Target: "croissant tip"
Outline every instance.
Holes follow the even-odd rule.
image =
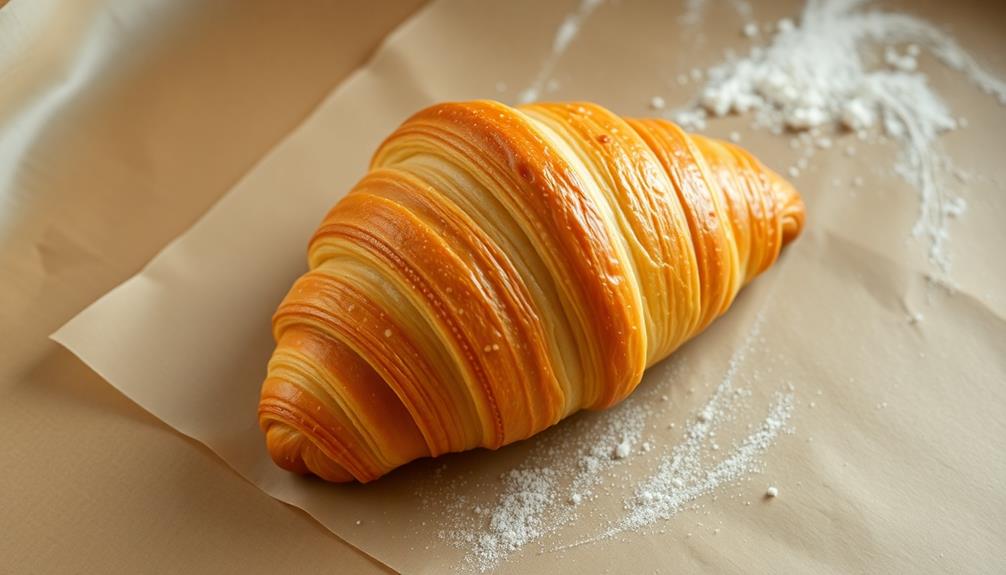
[[[313,474],[327,481],[338,483],[352,482],[356,479],[348,470],[326,455],[307,437],[300,431],[288,424],[272,421],[267,424],[266,433],[266,446],[271,458],[280,468],[302,475]]]
[[[804,226],[805,214],[801,201],[800,205],[791,209],[787,207],[784,212],[783,217],[783,232],[782,241],[784,245],[788,244],[797,238],[800,234]]]
[[[806,216],[805,205],[801,196],[793,184],[775,172],[770,173],[776,187],[776,194],[778,205],[781,210],[782,236],[782,245],[786,245],[798,237],[804,228]]]
[[[782,240],[783,245],[788,244],[799,236],[803,229],[805,224],[806,213],[804,203],[799,194],[790,185],[790,188],[794,190],[783,205],[782,218],[783,229]]]

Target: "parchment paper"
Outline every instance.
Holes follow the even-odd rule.
[[[0,342],[0,512],[5,528],[0,543],[0,572],[6,573],[303,573],[329,572],[335,564],[344,572],[373,575],[390,571],[297,510],[275,500],[228,468],[215,454],[145,412],[48,336],[82,309],[139,270],[168,243],[187,229],[281,138],[300,124],[337,85],[367,60],[386,35],[424,3],[413,0],[385,0],[377,13],[368,0],[283,5],[269,0],[216,0],[212,2],[176,2],[169,0],[16,0],[0,8]]]
[[[855,158],[829,153],[795,181],[809,205],[808,230],[769,272],[744,292],[724,319],[647,376],[639,393],[671,397],[652,433],[666,444],[679,440],[662,422],[684,420],[723,376],[732,352],[761,312],[765,350],[746,359],[740,370],[769,373],[769,358],[783,358],[784,372],[760,378],[756,401],[790,382],[798,395],[795,430],[766,455],[766,473],[734,489],[742,498],[707,501],[701,512],[684,512],[657,531],[541,555],[533,544],[501,566],[503,572],[691,571],[756,572],[997,572],[1006,568],[1004,458],[1006,391],[1006,270],[997,252],[1006,240],[1001,147],[1006,115],[1000,106],[933,62],[922,62],[932,81],[976,127],[952,135],[945,144],[959,164],[982,175],[966,193],[971,210],[951,229],[955,290],[933,284],[921,245],[907,239],[918,210],[916,193],[888,170],[894,149],[860,144]],[[305,243],[324,213],[364,173],[369,156],[381,139],[414,110],[438,100],[495,97],[509,102],[532,81],[551,45],[558,23],[576,7],[567,3],[442,3],[428,7],[392,34],[372,62],[341,85],[304,124],[275,148],[193,227],[164,250],[140,273],[90,306],[53,336],[130,398],[183,433],[206,444],[234,469],[274,497],[303,508],[336,534],[393,568],[406,573],[443,572],[456,566],[461,553],[438,539],[418,493],[489,501],[493,495],[478,488],[520,462],[538,438],[499,451],[452,455],[439,477],[430,472],[442,462],[418,462],[368,486],[336,486],[288,475],[270,462],[254,417],[259,387],[271,349],[269,317],[293,280],[305,269]],[[676,75],[720,61],[723,48],[744,49],[740,18],[727,6],[708,6],[698,31],[680,27],[681,4],[620,2],[598,7],[552,74],[559,86],[546,99],[591,99],[625,115],[648,116],[650,96],[663,95],[672,107],[690,100],[698,86],[675,84]],[[971,33],[960,41],[1000,76],[1006,68],[992,12],[976,3],[948,9],[935,3],[910,8],[934,21],[967,26]],[[722,137],[735,129],[763,161],[782,170],[793,159],[785,140],[748,130],[744,119],[729,119],[711,125],[708,132]],[[759,21],[796,13],[795,3],[756,8]],[[783,494],[769,504],[759,499],[769,482]],[[853,174],[865,177],[862,189],[846,185]],[[926,316],[920,324],[905,320],[916,309]]]

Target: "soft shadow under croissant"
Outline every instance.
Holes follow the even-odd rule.
[[[533,104],[514,108],[489,100],[435,105],[406,120],[377,150],[368,174],[328,213],[309,244],[310,271],[297,280],[273,318],[276,346],[262,390],[258,417],[272,458],[283,468],[336,481],[370,481],[413,459],[479,447],[496,448],[538,433],[579,409],[602,409],[623,400],[638,385],[645,370],[701,331],[728,308],[741,287],[770,266],[803,226],[804,206],[796,189],[736,145],[686,133],[668,121],[625,119],[591,103]]]

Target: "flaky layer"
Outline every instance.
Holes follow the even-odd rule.
[[[369,173],[327,215],[309,244],[309,272],[298,279],[273,318],[277,345],[262,391],[259,416],[270,453],[281,467],[335,481],[370,481],[415,458],[480,447],[495,448],[533,435],[579,409],[600,409],[621,401],[639,384],[644,370],[701,331],[728,308],[740,288],[775,262],[783,245],[799,235],[804,219],[803,203],[793,187],[736,145],[687,134],[669,121],[624,119],[590,103],[536,104],[513,108],[490,100],[437,105],[417,113],[390,136],[375,154]]]

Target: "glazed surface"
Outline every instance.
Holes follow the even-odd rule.
[[[370,481],[413,459],[479,447],[494,448],[529,437],[580,409],[602,409],[623,400],[638,385],[646,368],[661,360],[727,310],[740,289],[776,261],[782,247],[800,233],[804,218],[803,202],[793,187],[738,146],[685,132],[667,120],[625,119],[591,103],[532,104],[515,108],[489,101],[440,104],[417,113],[392,134],[375,153],[369,173],[326,216],[309,244],[309,271],[296,281],[274,316],[275,349],[262,390],[259,417],[272,458],[283,468],[336,481]]]

